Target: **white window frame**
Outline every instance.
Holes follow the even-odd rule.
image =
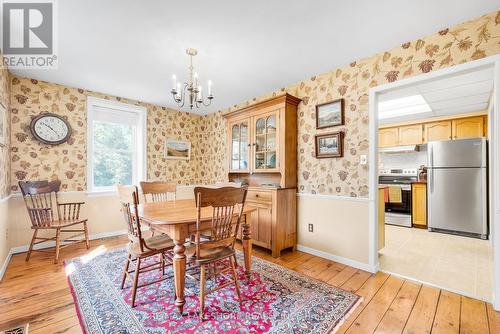
[[[95,187],[93,183],[93,154],[94,150],[93,143],[93,126],[95,107],[107,108],[125,112],[137,113],[138,117],[137,132],[135,138],[139,139],[135,143],[134,141],[136,154],[133,160],[133,183],[137,185],[142,180],[146,179],[147,161],[147,111],[146,107],[117,102],[94,97],[87,97],[87,193],[116,193],[116,186],[102,187]]]

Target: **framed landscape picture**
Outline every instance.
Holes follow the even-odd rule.
[[[318,129],[331,127],[335,126],[344,125],[344,99],[339,99],[333,101],[321,104],[316,105],[316,128]]]
[[[334,132],[336,133],[323,134],[315,136],[315,152],[316,158],[332,158],[343,157],[343,142],[344,136],[343,132]]]
[[[6,140],[6,123],[7,111],[4,105],[0,102],[0,147],[1,147],[5,146]]]
[[[166,142],[165,151],[166,159],[175,160],[190,160],[191,143],[188,141],[171,139],[167,139]]]

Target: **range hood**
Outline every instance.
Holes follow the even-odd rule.
[[[406,146],[401,146],[385,147],[379,148],[379,153],[390,154],[404,153],[417,152],[419,151],[419,146],[417,145],[404,145]]]

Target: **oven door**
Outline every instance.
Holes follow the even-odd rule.
[[[411,217],[412,206],[411,208],[412,203],[411,194],[411,185],[406,184],[405,184],[398,185],[401,187],[402,195],[402,202],[400,203],[385,203],[385,212],[390,213],[396,213],[410,215]],[[391,185],[394,186],[394,184]]]

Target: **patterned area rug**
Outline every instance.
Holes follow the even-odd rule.
[[[242,266],[238,268],[242,294],[244,301],[240,306],[233,285],[209,295],[206,299],[206,321],[200,321],[197,313],[199,305],[198,300],[199,287],[196,281],[186,279],[186,286],[193,292],[186,295],[185,315],[180,316],[174,304],[173,279],[168,279],[156,284],[139,289],[135,308],[130,308],[131,284],[128,280],[125,290],[120,290],[121,274],[126,256],[125,248],[106,252],[93,258],[85,257],[77,258],[66,262],[66,272],[82,328],[84,332],[89,334],[106,333],[329,333],[335,330],[360,301],[360,297],[256,257],[252,257],[252,275],[250,280],[246,280]],[[159,275],[150,271],[139,279],[151,279],[146,275]],[[242,254],[238,253],[238,263],[243,263]]]

